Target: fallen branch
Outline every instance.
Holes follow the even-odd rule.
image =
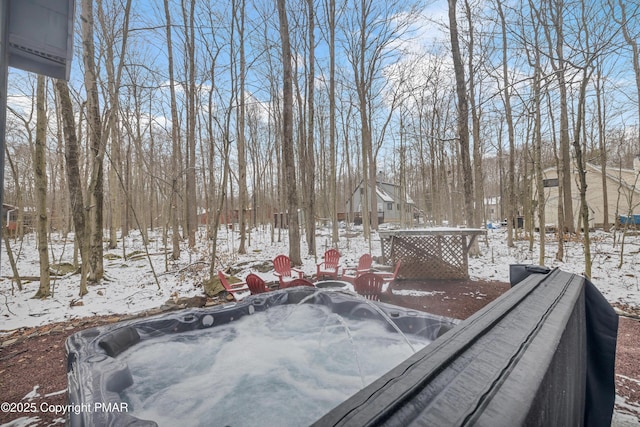
[[[177,273],[180,273],[195,265],[200,264],[202,264],[209,265],[210,263],[206,261],[197,261],[195,262],[190,264],[178,270]]]
[[[4,361],[3,362],[21,354],[25,353],[29,351],[28,349],[23,349],[25,350],[22,350],[12,354],[10,354],[1,358],[0,357],[0,361]]]
[[[12,280],[28,281],[32,282],[36,281],[40,281],[40,276],[19,276],[16,280],[16,276],[1,276],[4,278]],[[65,276],[61,275],[58,275],[52,274],[52,277],[58,278],[62,278]]]
[[[169,252],[167,251],[163,252],[153,253],[145,254],[147,253],[142,253],[136,254],[127,258],[127,260],[136,261],[134,260],[144,259],[152,256],[165,255]]]
[[[16,314],[12,312],[10,308],[8,303],[8,299],[6,295],[4,295],[5,301],[5,305],[7,308],[8,312],[15,316]]]

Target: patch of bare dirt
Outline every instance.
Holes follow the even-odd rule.
[[[433,281],[399,281],[391,286],[392,295],[385,295],[385,301],[397,305],[457,319],[466,319],[511,288],[508,283],[492,281],[451,281],[435,280]]]
[[[67,388],[65,341],[68,336],[80,330],[122,320],[131,316],[109,316],[82,319],[35,328],[22,329],[9,335],[0,336],[0,402],[18,403],[29,404],[39,410],[34,413],[0,411],[0,425],[24,417],[38,417],[38,422],[32,425],[64,424],[64,417],[58,414],[39,411],[42,405],[63,405],[67,403]],[[474,281],[403,282],[392,287],[392,295],[385,297],[386,302],[454,318],[465,319],[510,289],[509,283]],[[635,405],[640,405],[640,321],[621,316],[619,326],[616,360],[616,393]]]
[[[620,316],[617,341],[615,377],[616,389],[616,394],[625,398],[626,402],[634,404],[635,408],[619,408],[625,412],[635,414],[640,425],[640,321],[635,319]]]
[[[65,339],[73,333],[92,327],[119,321],[122,318],[115,316],[91,318],[47,325],[39,328],[28,328],[17,331],[10,335],[1,337],[0,360],[0,401],[9,403],[12,407],[0,411],[0,425],[23,417],[38,418],[39,422],[32,425],[47,426],[53,424],[64,424],[64,416],[48,411],[50,405],[64,405],[68,403],[67,391]]]

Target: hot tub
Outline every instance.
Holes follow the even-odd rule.
[[[67,341],[70,424],[76,426],[111,425],[174,425],[177,421],[189,425],[308,425],[455,326],[456,320],[381,303],[374,303],[349,292],[298,287],[252,296],[239,303],[178,312],[89,329],[72,335]]]
[[[87,330],[76,334],[67,340],[70,425],[156,425],[167,420],[139,414],[137,404],[146,399],[130,395],[148,382],[136,380],[164,354],[181,363],[171,369],[162,368],[147,378],[163,380],[172,389],[184,364],[192,360],[208,362],[216,358],[217,346],[198,345],[202,353],[185,358],[168,338],[176,337],[179,342],[190,342],[195,335],[215,334],[230,328],[230,338],[237,336],[242,319],[252,321],[252,328],[262,332],[264,325],[293,325],[301,330],[294,340],[304,341],[311,337],[317,350],[332,349],[339,340],[344,349],[318,358],[319,350],[305,353],[289,345],[273,344],[279,354],[293,354],[294,362],[274,364],[270,352],[239,346],[240,350],[224,358],[228,364],[217,373],[225,380],[215,386],[203,374],[168,396],[159,396],[162,411],[181,411],[167,425],[243,425],[388,426],[426,425],[449,426],[486,425],[490,426],[551,425],[594,426],[610,425],[615,396],[614,374],[617,327],[617,313],[588,279],[558,270],[526,268],[511,289],[463,322],[369,301],[344,291],[301,287],[253,296],[238,304],[177,313]],[[247,368],[250,359],[267,364],[278,371],[274,381],[287,380],[295,386],[301,369],[323,369],[321,377],[330,377],[329,384],[308,383],[291,396],[273,390],[272,383],[247,381],[248,394],[236,396],[226,380],[253,371]],[[412,345],[416,352],[381,374],[368,370],[379,362],[378,356],[393,365],[393,358],[381,357],[383,347],[368,351],[361,345],[359,333],[371,327],[377,326],[376,334],[389,333],[383,337],[382,346],[396,351],[401,359]],[[194,415],[202,409],[189,406],[204,396],[206,409],[216,406],[221,396],[226,399],[216,412],[200,419]],[[322,325],[312,327],[307,323],[306,309],[321,313]],[[358,366],[354,383],[335,374],[353,365]],[[329,407],[320,405],[346,391],[349,396]],[[226,416],[240,406],[248,409],[238,415]],[[276,328],[275,342],[286,328]],[[160,342],[157,350],[144,347]],[[146,356],[136,361],[139,352]],[[327,369],[323,359],[332,363]],[[259,314],[268,315],[260,322]],[[208,370],[206,362],[199,369]]]

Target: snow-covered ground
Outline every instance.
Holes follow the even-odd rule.
[[[90,286],[89,293],[82,298],[78,297],[79,275],[68,275],[52,280],[53,297],[43,300],[32,299],[38,287],[38,281],[23,283],[23,290],[19,291],[9,278],[12,274],[4,244],[1,257],[0,304],[0,334],[20,328],[36,326],[88,316],[114,314],[131,314],[159,307],[171,298],[202,295],[201,283],[208,278],[210,244],[203,238],[195,250],[183,249],[180,260],[172,261],[164,254],[160,235],[151,233],[148,249],[153,269],[146,255],[140,234],[132,233],[117,249],[107,252],[105,259],[105,279],[100,285]],[[598,232],[592,235],[592,281],[608,301],[640,307],[640,236],[627,236],[625,240],[622,265],[619,269],[622,247],[619,236],[610,233]],[[280,242],[272,242],[271,230],[253,230],[247,245],[247,255],[238,255],[239,234],[226,229],[221,231],[218,241],[218,256],[216,268],[235,267],[240,278],[260,268],[259,275],[270,282],[277,279],[269,270],[271,260],[279,253],[288,253],[287,235],[283,234]],[[530,252],[528,240],[518,240],[513,248],[507,247],[505,230],[488,230],[487,238],[480,237],[480,256],[469,258],[469,272],[472,279],[503,281],[509,281],[509,265],[515,263],[538,264],[538,242]],[[381,243],[376,234],[369,244],[363,237],[361,228],[349,230],[341,229],[339,246],[342,266],[355,266],[360,255],[368,251],[375,256],[381,256]],[[566,243],[564,262],[555,261],[557,241],[548,241],[546,247],[545,265],[580,274],[584,273],[584,247],[580,241]],[[29,235],[21,242],[12,242],[13,252],[17,259],[20,277],[37,276],[40,272],[34,235]],[[71,263],[73,259],[73,243],[71,235],[67,241],[53,237],[50,243],[51,263]],[[637,418],[626,411],[614,410],[612,426],[638,426]],[[330,229],[318,229],[316,237],[319,255],[331,245]],[[318,260],[303,255],[303,269],[307,275],[314,274]],[[618,406],[637,410],[636,404],[629,404],[619,395],[616,401]],[[26,418],[13,425],[33,425],[34,419]],[[306,244],[302,242],[301,253],[307,254]]]
[[[12,274],[4,244],[1,257],[0,308],[0,333],[24,327],[30,327],[82,317],[112,314],[131,314],[159,307],[171,298],[202,295],[201,283],[208,278],[210,245],[206,239],[200,239],[196,249],[183,248],[180,260],[172,261],[164,254],[161,234],[150,233],[149,253],[154,269],[146,256],[140,235],[134,232],[114,250],[108,251],[105,257],[105,279],[101,284],[89,287],[89,293],[82,298],[78,298],[79,276],[75,274],[51,279],[53,296],[45,300],[32,299],[38,288],[37,281],[23,283],[23,290],[19,291],[9,278]],[[640,306],[640,236],[627,236],[625,240],[623,266],[619,268],[622,245],[619,241],[614,244],[613,233],[596,232],[592,237],[592,280],[608,301],[624,303],[636,307]],[[224,229],[219,232],[217,268],[233,267],[240,270],[237,276],[241,278],[254,271],[270,282],[277,279],[271,272],[258,272],[253,267],[267,266],[278,253],[288,254],[287,234],[283,232],[279,243],[276,229],[273,243],[270,229],[252,231],[246,247],[246,255],[238,255],[239,233]],[[469,273],[472,279],[503,281],[509,281],[509,265],[516,263],[538,263],[538,244],[529,252],[529,240],[517,240],[514,248],[507,248],[505,230],[488,230],[487,238],[480,237],[481,255],[469,259]],[[361,229],[340,230],[341,265],[357,265],[358,256],[369,251],[374,257],[382,255],[380,240],[376,234],[369,244],[363,237]],[[558,243],[549,240],[546,245],[545,265],[580,274],[584,273],[584,247],[580,241],[566,243],[564,262],[554,261]],[[32,233],[22,241],[12,242],[13,253],[17,260],[20,277],[39,276],[39,265],[35,237]],[[56,235],[50,239],[49,251],[52,264],[71,263],[73,259],[73,242],[71,234],[66,241]],[[317,229],[316,239],[319,255],[331,244],[330,229]],[[307,249],[303,239],[301,250],[303,257],[303,269],[307,275],[314,274],[318,260],[306,255]]]

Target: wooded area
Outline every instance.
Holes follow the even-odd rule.
[[[130,229],[161,229],[174,259],[179,259],[182,241],[193,247],[201,229],[211,241],[211,258],[215,260],[217,231],[223,223],[240,231],[240,253],[245,252],[249,229],[274,223],[274,214],[286,213],[291,261],[300,264],[300,239],[306,238],[310,255],[316,255],[315,228],[318,220],[331,224],[333,244],[338,241],[339,218],[353,218],[347,203],[362,181],[372,188],[381,181],[395,184],[416,203],[398,202],[401,227],[448,224],[478,227],[495,220],[506,220],[510,245],[516,237],[516,218],[522,217],[526,234],[533,240],[536,223],[540,241],[545,242],[545,224],[553,223],[558,236],[557,259],[563,258],[563,238],[578,232],[585,240],[587,272],[590,276],[586,163],[600,166],[604,180],[608,170],[632,169],[634,157],[640,154],[640,4],[623,0],[452,0],[429,3],[420,1],[330,0],[284,1],[234,0],[228,3],[190,0],[77,0],[74,66],[69,84],[19,72],[10,75],[5,202],[17,208],[19,228],[24,214],[35,211],[41,256],[47,258],[47,232],[75,233],[76,248],[83,262],[81,294],[86,293],[86,282],[102,280],[104,247],[115,248]],[[543,169],[556,168],[559,199],[556,218],[545,218],[545,202]],[[360,211],[365,237],[378,227],[379,202],[372,191],[364,191]],[[629,199],[620,205],[620,214],[639,214],[640,200]],[[609,195],[604,185],[603,206],[621,194],[618,187]],[[497,200],[493,217],[489,216],[488,199]],[[602,227],[607,230],[618,219],[605,217]],[[282,228],[273,228],[273,239],[281,239]],[[572,181],[578,181],[579,194],[571,193]],[[49,293],[43,279],[38,296]],[[579,212],[574,213],[574,199],[581,198]],[[546,246],[539,248],[542,265]]]

